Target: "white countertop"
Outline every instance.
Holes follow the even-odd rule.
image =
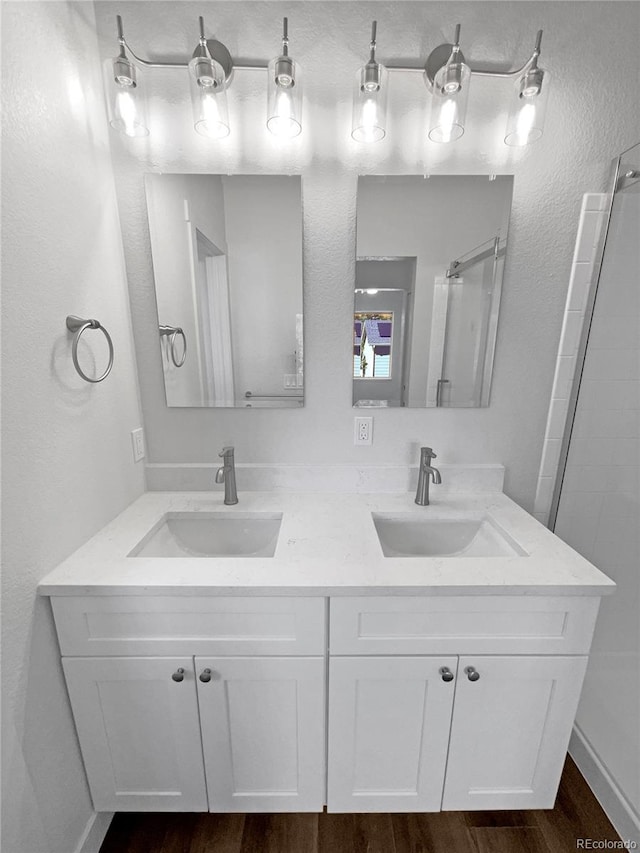
[[[116,595],[131,594],[234,595],[246,593],[265,595],[361,595],[365,594],[482,595],[601,595],[613,592],[616,584],[502,493],[471,494],[453,493],[439,496],[433,488],[431,506],[421,508],[414,503],[414,493],[376,494],[257,492],[242,492],[237,506],[225,507],[221,493],[191,492],[147,492],[42,580],[38,588],[41,595]],[[275,555],[270,558],[235,557],[213,558],[135,558],[126,556],[166,513],[188,511],[237,513],[273,512],[283,514]],[[529,556],[475,557],[384,557],[370,513],[413,513],[418,519],[453,518],[462,513],[489,516],[520,545]]]

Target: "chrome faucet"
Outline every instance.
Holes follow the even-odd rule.
[[[223,459],[223,465],[217,470],[214,481],[218,484],[224,483],[225,487],[224,505],[234,505],[238,503],[236,483],[234,453],[234,447],[224,447],[218,456]]]
[[[441,484],[441,476],[439,470],[430,465],[430,461],[437,456],[430,447],[422,447],[421,452],[419,469],[417,490],[415,499],[415,503],[421,506],[425,506],[429,505],[429,491],[430,477],[434,484]]]

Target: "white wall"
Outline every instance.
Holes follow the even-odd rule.
[[[63,680],[48,601],[36,598],[36,586],[41,577],[109,521],[143,491],[143,467],[133,464],[129,431],[140,424],[123,256],[102,102],[92,5],[85,3],[48,2],[2,3],[3,119],[3,482],[2,757],[3,853],[73,853],[93,814]],[[116,350],[113,372],[102,385],[86,385],[74,371],[64,317],[71,313],[100,319],[111,332]],[[106,354],[95,331],[79,353],[89,371],[93,352],[99,369]]]
[[[287,4],[292,53],[305,68],[304,129],[299,139],[280,145],[264,129],[266,80],[262,72],[238,72],[229,93],[232,134],[216,144],[194,134],[185,79],[174,71],[158,72],[147,81],[154,92],[150,121],[152,136],[145,140],[114,139],[112,145],[125,243],[143,407],[152,462],[214,462],[223,443],[235,443],[238,462],[272,462],[415,464],[417,445],[430,443],[444,462],[503,462],[507,467],[506,492],[526,508],[532,508],[552,379],[582,194],[606,189],[611,158],[637,140],[637,45],[639,4],[631,2],[349,2]],[[373,447],[354,447],[351,364],[357,174],[442,174],[515,173],[509,252],[498,335],[491,405],[479,410],[387,410],[376,412]],[[305,300],[305,407],[302,411],[166,409],[153,312],[153,282],[144,200],[143,173],[155,170],[222,173],[301,173],[303,177]],[[461,22],[464,52],[472,64],[506,68],[521,64],[530,54],[537,29],[545,29],[542,64],[553,74],[545,136],[529,149],[510,149],[501,143],[513,82],[474,78],[466,134],[451,147],[428,143],[423,129],[426,92],[421,75],[391,75],[389,129],[385,141],[369,149],[350,140],[352,79],[366,57],[371,19],[378,19],[379,59],[414,59],[416,65]],[[201,3],[123,2],[118,4],[129,42],[142,53],[172,57],[192,53]],[[269,59],[277,48],[283,7],[277,3],[220,2],[205,20],[209,32],[227,43],[234,56]],[[113,3],[96,3],[102,58],[113,55],[116,9]],[[611,56],[616,56],[616,86],[611,86]]]
[[[555,532],[618,583],[616,594],[603,599],[576,723],[591,760],[584,768],[588,779],[604,775],[611,787],[603,798],[621,833],[640,842],[640,660],[638,615],[640,611],[640,539],[637,527],[640,516],[640,291],[638,277],[640,266],[640,182],[616,195],[595,305]],[[594,758],[601,772],[592,774]],[[594,778],[596,792],[604,786]]]
[[[223,177],[227,234],[236,399],[242,400],[246,391],[261,395],[284,395],[284,374],[295,374],[296,328],[296,314],[302,313],[302,234],[300,181],[293,179],[258,176],[235,176],[231,179]]]

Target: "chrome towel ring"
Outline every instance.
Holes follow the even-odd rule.
[[[66,319],[66,325],[68,330],[74,334],[74,338],[72,346],[72,358],[75,369],[82,379],[90,383],[98,383],[104,380],[109,374],[113,366],[114,356],[114,351],[112,339],[106,329],[96,319],[83,319],[74,315],[69,315]],[[109,359],[107,368],[102,375],[97,378],[92,378],[86,375],[79,365],[77,352],[79,340],[86,329],[99,329],[104,335],[107,341],[109,352]]]
[[[159,331],[161,336],[169,336],[169,342],[171,358],[176,368],[182,367],[186,359],[187,349],[187,342],[185,334],[182,328],[165,325],[159,325]],[[176,353],[176,338],[178,334],[182,337],[183,345],[182,357],[178,360]]]

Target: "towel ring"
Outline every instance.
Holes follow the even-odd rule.
[[[186,359],[187,349],[187,342],[185,334],[182,328],[164,325],[159,325],[160,336],[169,336],[169,342],[171,358],[176,368],[182,367]],[[183,342],[183,350],[181,359],[179,361],[176,355],[176,339],[177,335],[181,335]]]
[[[74,338],[72,346],[72,358],[75,369],[82,379],[90,383],[95,384],[101,382],[108,376],[112,369],[114,360],[114,351],[112,339],[106,329],[96,319],[83,319],[74,315],[69,315],[66,319],[66,325],[68,330],[74,333]],[[97,378],[92,378],[86,375],[79,365],[77,351],[79,341],[82,335],[88,329],[99,329],[104,335],[107,341],[109,352],[109,359],[107,368],[101,376]]]

